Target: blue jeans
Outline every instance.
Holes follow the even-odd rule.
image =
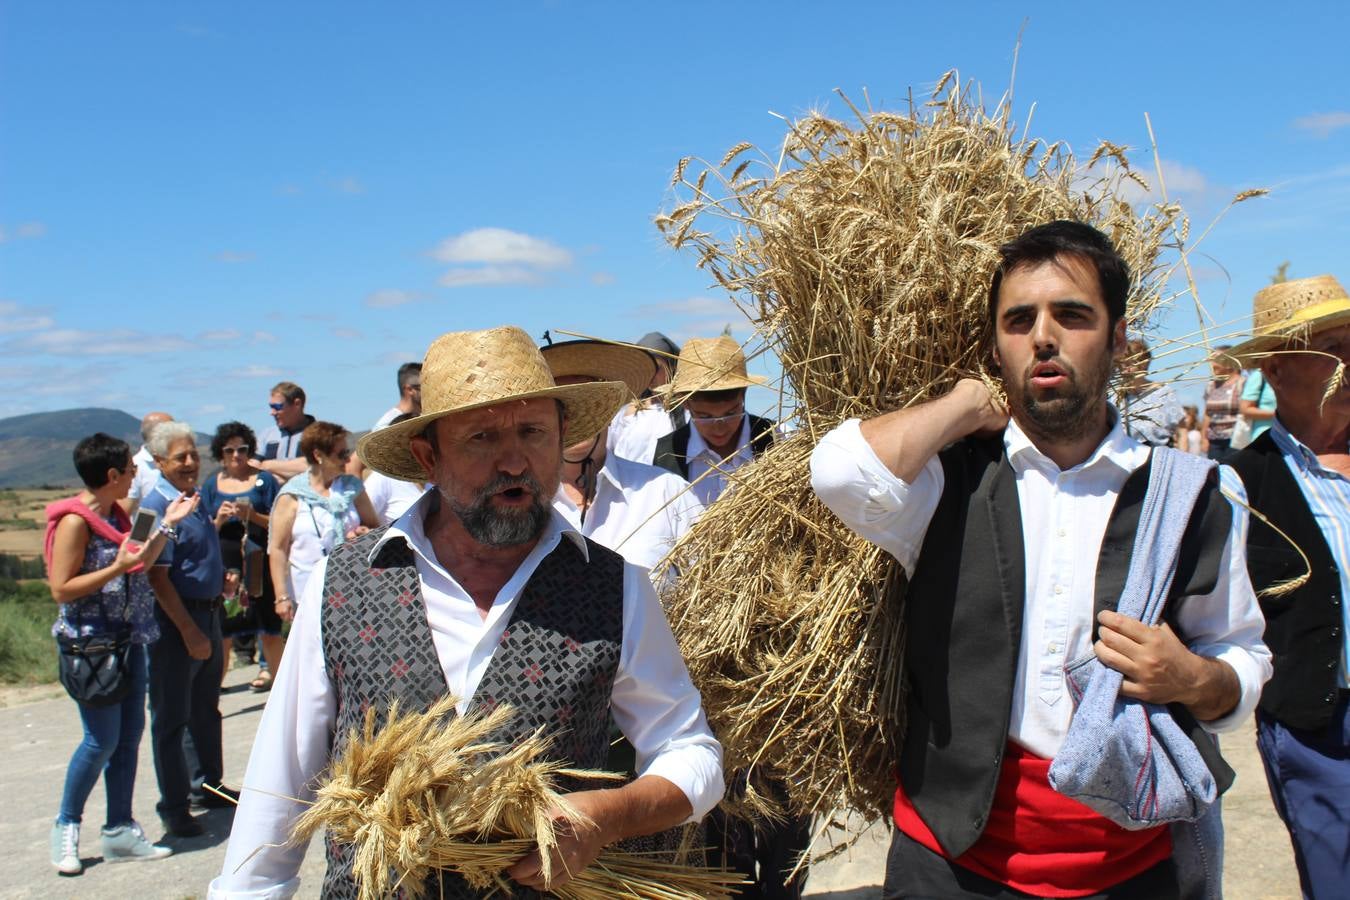
[[[147,690],[147,653],[144,645],[133,644],[129,653],[130,691],[120,703],[97,708],[77,701],[85,735],[69,763],[57,822],[64,824],[81,822],[85,803],[102,773],[104,779],[107,801],[106,827],[113,828],[132,822],[132,797],[137,767],[138,749],[145,722],[145,701]]]

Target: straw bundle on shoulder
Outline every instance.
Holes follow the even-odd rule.
[[[1123,181],[1135,179],[1120,148],[1107,144],[1083,167],[1063,146],[1017,138],[1005,102],[990,115],[948,73],[929,102],[903,114],[858,111],[852,125],[815,114],[789,124],[781,154],[752,157],[750,144],[738,144],[717,165],[681,160],[674,181],[678,204],[656,222],[673,246],[696,250],[699,261],[736,299],[780,361],[801,428],[795,435],[729,476],[735,488],[713,505],[670,557],[681,573],[670,604],[672,623],[724,750],[728,775],[749,774],[749,811],[773,815],[775,808],[752,790],[758,775],[785,782],[790,812],[804,814],[852,808],[873,819],[889,812],[902,729],[903,573],[890,557],[850,532],[810,491],[809,454],[822,434],[848,417],[870,415],[934,398],[968,375],[996,384],[985,370],[991,339],[985,301],[999,246],[1034,225],[1065,218],[1089,222],[1110,236],[1137,276],[1127,315],[1137,327],[1163,302],[1162,243],[1184,223],[1176,206],[1162,203],[1138,213],[1122,196]],[[1106,176],[1094,163],[1106,156],[1115,160]]]
[[[353,729],[344,750],[321,779],[313,805],[296,821],[291,839],[304,842],[325,828],[335,841],[355,845],[354,873],[362,900],[388,897],[398,889],[412,897],[424,897],[428,877],[436,870],[452,871],[486,894],[497,888],[510,897],[511,885],[503,873],[534,848],[540,848],[546,880],[551,877],[549,849],[557,846],[558,821],[581,829],[592,824],[556,788],[558,778],[621,780],[611,773],[572,769],[547,758],[548,743],[538,734],[513,746],[492,739],[514,711],[504,704],[485,714],[454,715],[456,699],[447,696],[423,713],[406,713],[391,703],[385,727],[377,729],[376,709],[368,709],[362,730]],[[554,893],[557,897],[591,900],[621,896],[651,900],[690,900],[733,896],[727,886],[740,881],[735,874],[680,865],[621,851],[608,851]]]

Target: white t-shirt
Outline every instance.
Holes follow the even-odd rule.
[[[607,435],[607,452],[616,456],[646,464],[652,464],[657,440],[675,430],[669,412],[658,406],[646,406],[629,415],[630,406],[625,405],[611,421]]]
[[[388,426],[395,419],[404,413],[398,406],[394,406],[381,415],[374,425],[372,430],[378,430]]]
[[[373,471],[365,480],[365,491],[371,502],[381,525],[387,525],[396,520],[426,492],[426,486],[392,478],[379,472]]]

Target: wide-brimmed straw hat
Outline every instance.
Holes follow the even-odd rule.
[[[620,381],[593,382],[557,387],[548,365],[530,337],[522,329],[508,326],[481,331],[447,333],[436,339],[425,354],[421,376],[422,415],[368,434],[359,441],[357,452],[368,467],[394,478],[423,483],[431,477],[409,451],[409,441],[434,421],[446,415],[536,398],[555,398],[563,404],[566,420],[563,442],[566,447],[587,440],[604,428],[626,400],[628,388]]]
[[[1226,351],[1246,368],[1257,364],[1263,355],[1280,348],[1291,339],[1305,339],[1320,331],[1350,323],[1350,297],[1343,286],[1330,274],[1293,280],[1271,285],[1258,292],[1253,301],[1252,338]]]
[[[602,381],[621,381],[626,385],[633,398],[641,396],[648,388],[656,371],[655,359],[646,351],[637,347],[594,340],[574,340],[552,344],[539,348],[555,379],[580,376]]]
[[[746,358],[739,344],[727,335],[709,339],[691,338],[684,345],[680,352],[674,378],[664,389],[675,399],[697,392],[728,390],[766,384],[767,379],[763,376],[747,374]]]

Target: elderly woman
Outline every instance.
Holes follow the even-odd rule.
[[[78,442],[74,451],[74,465],[85,487],[78,495],[48,507],[47,558],[51,596],[60,606],[52,635],[67,638],[99,636],[129,637],[128,690],[124,699],[106,706],[77,701],[85,736],[68,764],[59,813],[51,829],[51,863],[63,875],[80,875],[79,834],[85,802],[102,774],[107,794],[106,821],[101,833],[103,858],[109,862],[152,860],[169,856],[171,849],[150,844],[131,812],[139,743],[144,729],[147,682],[147,646],[161,635],[154,613],[155,598],[144,570],[157,561],[176,525],[194,509],[195,501],[179,493],[167,506],[159,529],[142,546],[129,543],[130,521],[118,502],[127,497],[137,471],[129,446],[121,440],[99,432]]]
[[[255,469],[248,462],[257,449],[257,440],[251,427],[233,420],[218,426],[211,442],[211,455],[223,468],[204,483],[201,490],[203,505],[212,518],[220,538],[223,562],[228,570],[240,571],[244,576],[240,591],[247,595],[248,611],[246,629],[258,628],[266,662],[250,686],[255,692],[270,689],[272,675],[266,666],[280,659],[283,647],[282,624],[275,611],[273,585],[265,554],[270,513],[281,486],[273,474]],[[249,589],[249,581],[255,582],[254,589]]]
[[[346,429],[334,423],[319,421],[306,427],[301,437],[300,452],[308,464],[308,472],[287,482],[273,507],[268,544],[271,570],[276,590],[276,611],[281,620],[288,621],[294,617],[296,599],[303,594],[305,584],[316,563],[344,540],[379,526],[379,521],[359,478],[344,473],[352,454]],[[275,672],[280,659],[271,662]]]
[[[1208,457],[1218,461],[1224,461],[1230,453],[1233,433],[1240,410],[1244,379],[1240,368],[1227,352],[1231,348],[1227,345],[1216,347],[1211,356],[1212,379],[1206,387],[1204,398],[1205,403],[1202,427],[1206,440]]]
[[[225,575],[218,536],[212,519],[200,505],[178,525],[176,539],[168,545],[148,575],[158,601],[156,613],[162,636],[150,648],[150,682],[151,736],[160,795],[157,811],[168,833],[186,838],[203,833],[203,827],[191,814],[191,810],[233,805],[214,791],[238,795],[221,784],[224,766],[219,698],[223,658],[221,597]],[[201,461],[195,433],[187,423],[172,421],[154,427],[148,445],[161,474],[141,505],[159,512],[177,492],[196,493]],[[195,755],[191,760],[185,750],[184,734],[190,734]]]

